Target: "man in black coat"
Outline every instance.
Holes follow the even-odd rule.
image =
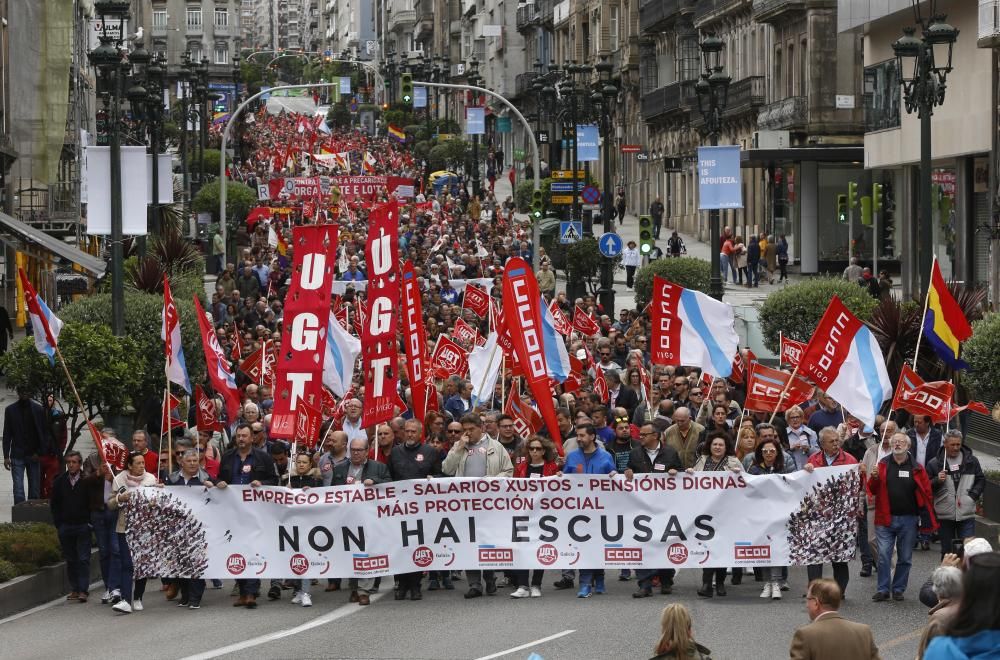
[[[333,469],[331,486],[361,486],[370,487],[393,481],[387,466],[374,460],[368,460],[369,444],[367,438],[354,438],[349,443],[349,460]],[[370,603],[370,594],[374,587],[375,578],[357,578],[357,588],[352,590],[350,596],[350,602],[356,602],[363,607]]]
[[[639,404],[638,396],[634,390],[622,383],[620,373],[616,370],[609,370],[604,373],[609,391],[609,408],[620,407],[624,408],[627,412],[629,419],[634,414],[635,409]]]
[[[640,446],[633,450],[629,458],[628,465],[624,473],[627,480],[631,481],[636,473],[666,473],[672,475],[683,470],[683,465],[678,453],[674,448],[663,442],[661,434],[653,424],[649,423],[640,426]],[[652,596],[652,577],[659,574],[661,594],[671,594],[676,571],[672,569],[637,569],[638,589],[632,596],[637,599]]]
[[[390,454],[388,466],[393,481],[420,479],[442,476],[440,452],[430,445],[421,443],[422,426],[418,420],[410,419],[405,422],[403,432],[404,440],[403,444],[396,446]],[[403,600],[409,595],[411,600],[422,600],[421,588],[422,570],[397,575],[398,588],[395,593],[395,600]]]
[[[76,451],[71,451],[65,456],[66,471],[58,475],[53,482],[50,508],[66,565],[67,577],[71,591],[66,600],[72,601],[86,602],[89,594],[91,542],[90,509],[89,495],[82,473],[82,455]]]
[[[235,447],[222,455],[220,462],[220,468],[215,487],[225,489],[229,484],[238,485],[248,485],[255,488],[265,485],[275,486],[279,482],[273,460],[267,452],[253,447],[251,427],[245,423],[238,426],[235,433]],[[256,600],[259,595],[260,579],[238,579],[237,584],[239,588],[240,598],[233,606],[243,606],[254,610],[257,606]]]
[[[41,474],[39,457],[47,453],[52,444],[51,429],[46,419],[45,411],[41,405],[30,398],[30,392],[23,388],[18,388],[18,400],[6,407],[4,415],[3,444],[4,468],[12,472],[14,504],[25,501],[24,476],[26,471],[28,478],[28,498],[37,499],[40,495]]]

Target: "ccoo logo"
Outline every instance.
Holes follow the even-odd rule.
[[[558,558],[558,550],[553,544],[545,544],[540,546],[536,552],[536,557],[539,563],[546,566],[549,566],[555,563]]]
[[[309,568],[309,562],[308,558],[301,554],[295,554],[290,558],[289,563],[291,571],[296,575],[300,576],[306,573]]]
[[[226,563],[227,570],[233,575],[240,575],[246,570],[247,564],[246,560],[243,555],[237,553],[229,556]]]
[[[413,551],[412,560],[417,567],[424,568],[430,566],[434,559],[433,551],[428,546],[419,546]]]
[[[667,548],[667,557],[670,562],[676,565],[684,564],[688,558],[688,551],[685,545],[681,543],[674,543]]]

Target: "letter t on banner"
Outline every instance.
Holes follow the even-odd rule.
[[[709,146],[698,148],[699,209],[704,210],[743,208],[740,162],[740,148],[736,146]]]
[[[365,254],[369,277],[367,290],[368,314],[363,323],[361,337],[365,384],[364,408],[362,414],[362,423],[366,427],[391,420],[394,415],[394,408],[399,399],[397,390],[398,380],[398,348],[396,343],[398,323],[397,307],[400,301],[400,274],[397,258],[399,204],[394,200],[375,207],[369,216],[368,241]]]

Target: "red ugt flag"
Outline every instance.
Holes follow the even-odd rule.
[[[600,334],[601,328],[592,317],[590,317],[578,304],[575,309],[572,324],[573,329],[586,336],[594,336]]]
[[[466,286],[463,298],[463,309],[470,309],[481,318],[486,318],[489,311],[489,296],[481,289],[477,285],[470,284]]]

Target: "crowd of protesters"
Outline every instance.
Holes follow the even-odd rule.
[[[130,504],[132,490],[156,483],[177,487],[374,485],[394,480],[448,476],[552,477],[568,471],[607,474],[720,470],[766,475],[860,463],[863,485],[841,496],[857,513],[857,534],[863,578],[877,571],[876,601],[904,599],[913,547],[928,549],[929,534],[940,528],[941,553],[947,556],[970,533],[973,505],[983,487],[982,469],[958,431],[943,436],[923,419],[864,426],[824,393],[769,420],[770,412],[745,410],[742,379],[707,379],[696,369],[650,364],[648,316],[626,308],[613,320],[591,295],[570,301],[558,288],[545,250],[530,241],[530,226],[517,218],[511,198],[499,203],[491,191],[475,196],[459,176],[440,187],[422,187],[420,166],[394,138],[335,131],[308,144],[314,153],[328,142],[360,164],[369,153],[377,155],[376,172],[413,176],[417,186],[400,213],[399,257],[414,262],[429,343],[448,335],[470,350],[475,339],[465,340],[455,331],[460,320],[485,337],[491,321],[465,304],[466,290],[475,279],[499,303],[502,270],[508,258],[540,256],[539,287],[569,319],[576,311],[591,316],[600,329],[592,336],[570,333],[567,350],[585,366],[575,388],[556,388],[557,413],[565,454],[560,456],[544,430],[518,436],[514,419],[503,411],[514,381],[506,372],[490,402],[473,407],[469,382],[458,376],[440,380],[423,421],[404,408],[388,424],[364,428],[361,415],[366,386],[357,370],[349,394],[329,408],[313,452],[269,435],[274,397],[266,370],[255,380],[244,367],[250,356],[277,350],[282,340],[283,301],[290,275],[291,254],[282,252],[295,224],[329,220],[340,225],[335,309],[346,311],[346,327],[353,332],[357,302],[364,299],[366,220],[371,201],[347,199],[308,208],[309,200],[275,199],[247,230],[248,240],[218,277],[209,309],[220,346],[231,359],[243,400],[238,419],[223,419],[224,432],[194,429],[194,410],[168,444],[149,440],[159,434],[160,419],[133,435],[125,469],[115,475],[99,460],[70,454],[52,490],[53,511],[70,572],[71,600],[87,601],[89,560],[82,551],[84,527],[97,532],[105,601],[124,613],[142,610],[147,576],[133,575],[131,551],[119,512]],[[322,172],[287,144],[309,142],[313,133],[297,131],[304,117],[260,115],[250,139],[255,156],[231,173],[255,186],[275,177]],[[673,591],[675,571],[665,569],[607,574],[602,570],[560,571],[553,583],[555,590],[575,589],[581,599],[607,592],[608,582],[638,580],[636,599]],[[466,599],[495,594],[505,586],[513,598],[540,598],[544,586],[543,571],[465,571]],[[35,422],[45,412],[18,402],[22,425],[8,407],[3,454],[16,462],[51,439]],[[395,576],[395,599],[421,600],[423,590],[454,590],[459,573],[438,571]],[[846,558],[831,565],[835,581],[821,581],[823,564],[809,565],[809,580],[825,590],[819,601],[833,607],[845,596],[850,578]],[[777,600],[789,590],[787,566],[761,565],[751,569],[762,599]],[[166,598],[188,608],[200,608],[204,582],[161,576]],[[743,567],[704,570],[698,597],[725,597],[727,576],[735,587],[743,582]],[[387,579],[329,579],[324,591],[350,591],[349,600],[364,606]],[[276,602],[290,588],[294,605],[312,606],[314,580],[271,581],[266,596]],[[256,609],[260,580],[237,580],[234,606]],[[668,645],[695,645],[680,613],[671,613]],[[608,384],[607,401],[594,388],[599,372]],[[409,390],[402,376],[401,400],[409,406]],[[271,230],[282,238],[275,246]]]

